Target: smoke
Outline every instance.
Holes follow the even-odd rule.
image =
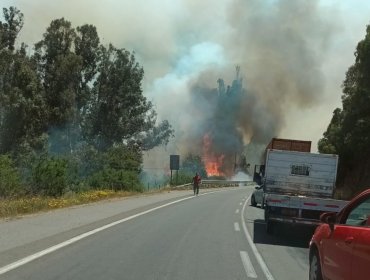
[[[261,152],[272,137],[279,136],[286,123],[285,115],[288,107],[309,108],[319,103],[324,92],[324,75],[322,71],[322,63],[336,30],[336,24],[328,21],[321,9],[318,1],[279,1],[238,0],[230,2],[225,12],[227,25],[230,30],[220,42],[218,37],[217,46],[208,42],[196,45],[190,49],[189,53],[180,58],[171,74],[157,80],[151,92],[161,116],[170,120],[176,129],[175,141],[178,154],[195,153],[203,155],[204,159],[215,162],[222,158],[222,164],[217,171],[230,176],[235,171],[236,155],[246,154],[247,162],[254,163],[260,160]],[[236,64],[241,66],[241,73],[232,69]],[[228,81],[224,81],[224,76],[229,77]]]
[[[217,2],[192,0],[134,1],[111,0],[106,2],[86,0],[76,1],[55,1],[39,0],[37,6],[24,0],[6,1],[4,6],[15,5],[25,14],[25,24],[20,39],[30,45],[39,40],[52,19],[64,17],[75,26],[88,23],[96,26],[103,43],[112,42],[115,46],[134,51],[145,71],[143,87],[145,95],[152,101],[161,119],[168,119],[176,131],[175,137],[166,148],[157,148],[144,156],[144,170],[168,170],[169,154],[179,154],[182,158],[189,153],[198,154],[213,160],[224,157],[220,171],[229,174],[235,169],[235,155],[246,154],[248,164],[260,161],[261,152],[272,137],[288,137],[282,134],[295,124],[306,128],[320,121],[319,135],[312,135],[316,139],[321,136],[330,119],[333,105],[324,105],[325,116],[316,116],[308,113],[329,100],[340,102],[340,84],[347,66],[351,64],[354,47],[358,40],[353,39],[354,30],[361,36],[367,22],[357,22],[355,28],[348,27],[352,44],[343,39],[342,16],[350,14],[351,10],[336,1],[302,0],[221,0]],[[288,113],[292,111],[308,112],[306,119],[301,122]],[[328,68],[327,61],[336,61],[337,69]],[[303,135],[292,132],[290,137],[302,139]],[[307,131],[303,140],[310,140],[311,134]],[[341,43],[341,49],[334,48],[339,39]],[[235,65],[241,66],[237,76]],[[224,83],[225,93],[220,85],[221,79]],[[325,73],[322,69],[331,69],[331,73]],[[359,18],[360,13],[351,11]],[[210,144],[205,148],[205,139]],[[345,55],[349,57],[338,62]],[[351,19],[345,21],[349,26]]]

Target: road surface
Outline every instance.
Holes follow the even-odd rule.
[[[262,209],[250,206],[248,199],[253,190],[252,186],[218,189],[202,193],[195,197],[189,192],[173,192],[152,197],[135,198],[98,204],[94,206],[64,210],[56,213],[48,213],[0,223],[0,234],[3,233],[0,245],[0,279],[64,279],[141,279],[163,280],[208,279],[267,279],[271,280],[308,279],[308,235],[295,229],[289,231],[281,229],[276,236],[269,236],[265,234]],[[11,237],[18,234],[5,229],[21,229],[23,223],[26,227],[18,243]],[[57,234],[55,229],[66,221],[66,220],[79,220]],[[53,215],[59,215],[61,222],[57,221]],[[128,209],[121,205],[131,205]],[[89,223],[84,222],[84,214]],[[107,209],[116,208],[115,212]]]

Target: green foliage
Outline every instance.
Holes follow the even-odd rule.
[[[177,176],[176,173],[173,176],[173,180],[172,185],[180,185],[187,184],[192,182],[192,178],[193,178],[195,174],[190,173],[185,171],[179,171]]]
[[[11,63],[7,66],[6,73],[4,77],[4,86],[0,92],[1,96],[0,102],[2,107],[1,111],[2,119],[0,126],[0,151],[4,153],[9,152],[16,152],[21,146],[26,144],[35,149],[40,149],[42,145],[42,136],[47,126],[47,116],[43,92],[34,67],[30,59],[24,55],[22,49],[11,56]]]
[[[133,171],[123,170],[119,170],[108,167],[105,167],[104,169],[94,174],[89,180],[90,185],[94,188],[99,189],[105,189],[103,188],[111,189],[116,191],[120,190],[135,191],[142,191],[143,189],[140,183],[137,173]]]
[[[100,150],[105,150],[113,145],[125,142],[138,145],[141,149],[146,150],[152,148],[157,145],[166,144],[173,133],[169,124],[166,120],[156,127],[156,114],[151,105],[143,95],[141,85],[144,73],[143,69],[136,61],[134,54],[124,49],[118,49],[111,45],[107,48],[103,47],[100,48],[100,63],[98,69],[98,75],[93,88],[93,96],[85,124],[85,138],[96,146]]]
[[[166,145],[173,135],[173,131],[168,121],[157,122],[157,116],[152,104],[143,96],[142,87],[144,70],[136,61],[135,54],[123,49],[117,49],[111,44],[107,47],[102,46],[95,26],[87,24],[73,28],[71,22],[63,18],[52,20],[40,41],[36,43],[31,53],[25,43],[18,49],[14,49],[17,36],[23,25],[23,15],[17,8],[11,7],[3,10],[4,23],[0,21],[0,154],[10,154],[22,175],[22,181],[28,184],[23,187],[23,191],[53,196],[58,196],[67,191],[76,192],[90,188],[90,182],[95,189],[106,186],[115,189],[142,189],[138,177],[141,172],[142,152],[160,145]],[[40,158],[40,154],[48,155]]]
[[[22,189],[21,188],[21,182],[20,175],[18,171],[10,157],[6,155],[0,155],[0,198],[3,197],[9,197],[14,196],[20,193]]]
[[[370,54],[370,24],[366,30],[366,35],[364,39],[358,43],[355,54],[355,63],[348,70],[343,85],[343,92],[342,99],[343,109],[335,109],[332,120],[322,138],[318,144],[319,151],[323,153],[338,153],[340,158],[339,172],[338,176],[339,180],[339,184],[347,187],[355,191],[370,183],[370,176],[368,176],[366,167],[369,160],[370,152]]]
[[[62,195],[66,189],[69,183],[68,172],[68,162],[66,159],[56,158],[41,157],[38,161],[33,168],[32,173],[32,181],[33,193],[39,193],[44,195],[57,197]]]
[[[5,8],[3,8],[3,14],[5,21],[6,22],[0,22],[0,49],[1,51],[4,47],[12,51],[14,50],[14,46],[16,38],[21,29],[22,29],[24,21],[23,20],[24,16],[18,9],[14,7],[10,7],[9,9]]]
[[[131,190],[138,191],[142,189],[139,178],[140,168],[142,160],[141,152],[133,147],[129,147],[124,145],[119,145],[111,148],[103,154],[101,159],[103,167],[95,172],[88,180],[90,185],[94,188],[109,188],[115,190]]]

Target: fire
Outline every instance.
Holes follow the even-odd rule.
[[[215,155],[212,151],[212,140],[208,133],[204,135],[203,140],[203,159],[207,173],[208,176],[223,176],[224,174],[221,170],[225,156],[226,155],[220,154],[222,155]]]

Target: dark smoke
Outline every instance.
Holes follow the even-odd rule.
[[[191,115],[185,117],[191,119],[192,126],[186,130],[186,142],[176,137],[182,152],[196,152],[202,155],[202,140],[205,134],[209,135],[212,143],[212,153],[216,156],[225,155],[222,171],[231,176],[235,168],[236,158],[243,154],[247,157],[247,162],[253,164],[260,161],[262,152],[272,137],[283,137],[280,133],[286,125],[286,113],[289,108],[310,108],[319,103],[324,93],[324,74],[322,70],[322,61],[331,42],[335,26],[320,13],[319,1],[294,1],[282,0],[276,1],[236,0],[230,5],[229,16],[229,23],[233,30],[222,43],[224,56],[230,61],[234,61],[241,66],[242,71],[236,73],[229,85],[223,80],[223,76],[229,76],[230,66],[218,65],[219,80],[215,78],[215,69],[210,67],[200,72],[197,77],[188,82],[190,99],[188,106],[193,107]]]
[[[207,133],[212,137],[214,154],[227,154],[225,170],[233,169],[236,154],[244,153],[250,163],[259,161],[261,152],[272,137],[286,137],[285,132],[290,132],[289,138],[300,139],[303,133],[314,141],[319,138],[330,120],[334,102],[340,103],[340,86],[347,68],[353,61],[353,52],[355,45],[363,36],[363,29],[368,22],[367,14],[368,4],[364,3],[350,4],[345,1],[321,0],[222,0],[216,2],[208,0],[165,1],[160,3],[141,0],[133,1],[111,0],[109,4],[94,0],[70,1],[55,1],[39,0],[37,6],[21,0],[5,0],[3,6],[16,5],[25,15],[25,25],[20,38],[30,45],[40,39],[47,26],[53,19],[64,17],[77,26],[86,23],[96,25],[102,42],[135,51],[145,70],[145,79],[143,86],[145,93],[154,104],[161,119],[168,119],[176,131],[176,137],[167,148],[156,149],[145,156],[145,168],[163,173],[163,169],[168,167],[170,154],[179,154],[182,158],[189,153],[202,154],[203,137]],[[218,78],[224,79],[225,89],[236,80],[235,65],[241,65],[242,88],[238,98],[230,98],[220,102]],[[299,121],[307,130],[296,133],[289,117],[303,110],[308,113],[306,118]],[[309,115],[309,109],[317,107],[322,116]]]

